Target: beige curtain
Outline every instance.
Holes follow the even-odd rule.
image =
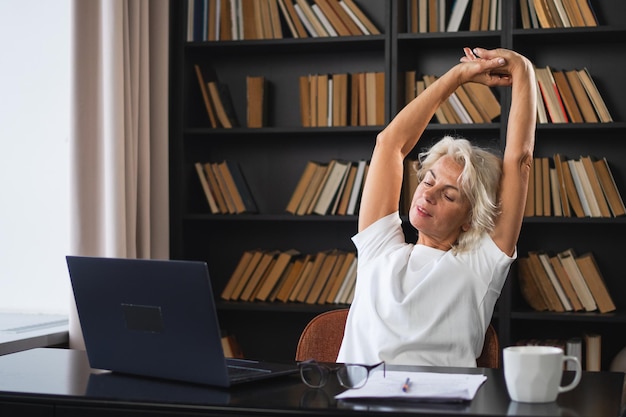
[[[169,0],[73,0],[73,12],[71,158],[71,253],[77,255],[138,258],[167,258],[169,254],[168,189],[168,28]],[[70,312],[70,348],[85,348],[72,297]]]

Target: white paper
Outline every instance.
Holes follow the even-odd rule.
[[[376,370],[370,374],[367,383],[361,388],[347,390],[337,395],[335,399],[385,399],[404,400],[457,401],[472,400],[480,387],[487,379],[486,375],[468,374],[438,373],[419,372],[389,371],[383,377],[383,371]],[[404,393],[403,386],[408,377],[410,381],[409,389]]]

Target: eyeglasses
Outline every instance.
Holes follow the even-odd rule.
[[[336,373],[339,382],[343,387],[351,389],[357,389],[364,386],[368,378],[370,371],[382,365],[384,376],[386,371],[384,361],[378,363],[373,365],[351,364],[343,364],[333,367],[326,364],[321,364],[313,360],[309,360],[298,363],[302,381],[308,386],[314,388],[320,388],[326,385],[328,378],[331,373]]]

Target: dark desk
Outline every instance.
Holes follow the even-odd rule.
[[[90,369],[84,352],[61,349],[40,348],[16,353],[0,357],[0,416],[130,416],[160,416],[237,415],[266,416],[287,415],[320,416],[350,415],[387,416],[411,413],[422,415],[450,416],[466,415],[505,416],[509,415],[540,416],[616,417],[620,414],[623,374],[609,372],[585,373],[578,387],[569,393],[561,394],[555,403],[530,405],[511,401],[506,391],[502,370],[488,369],[430,368],[414,368],[431,371],[484,373],[488,378],[472,402],[461,404],[442,404],[358,403],[335,401],[333,397],[342,390],[334,379],[322,391],[307,388],[296,375],[268,381],[244,385],[228,390],[104,373]]]

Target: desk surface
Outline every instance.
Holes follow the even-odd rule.
[[[36,348],[43,347],[61,345],[65,345],[69,342],[68,321],[68,317],[64,315],[36,314],[4,313],[0,313],[0,355]]]
[[[484,373],[488,379],[479,390],[473,401],[461,404],[442,404],[374,402],[352,402],[336,401],[333,396],[343,390],[333,378],[324,389],[308,389],[296,375],[224,389],[128,376],[90,369],[86,355],[83,351],[41,348],[0,356],[0,416],[10,411],[26,415],[37,410],[38,415],[60,416],[81,415],[88,407],[91,414],[108,415],[106,411],[112,408],[125,411],[130,415],[143,415],[160,411],[165,415],[201,412],[205,415],[220,414],[254,415],[258,416],[281,415],[331,416],[336,415],[402,415],[406,413],[443,416],[449,415],[524,416],[571,416],[586,417],[619,416],[624,374],[611,372],[585,372],[579,386],[569,393],[561,394],[556,402],[545,404],[524,404],[511,401],[506,391],[502,369],[414,368],[423,371]]]

